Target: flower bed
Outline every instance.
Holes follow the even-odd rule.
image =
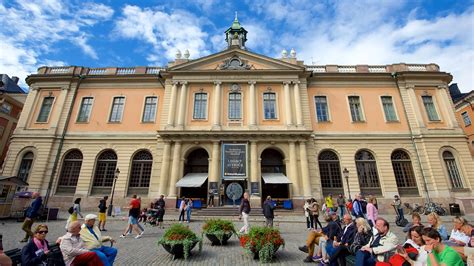
[[[284,246],[285,242],[281,236],[279,230],[271,228],[265,227],[252,227],[248,234],[240,236],[240,245],[249,253],[253,254],[254,258],[258,258],[262,262],[270,262],[275,255],[280,246]]]

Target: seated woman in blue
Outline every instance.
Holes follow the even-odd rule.
[[[48,263],[48,265],[64,265],[61,259],[51,259],[56,256],[50,251],[48,241],[46,240],[46,236],[48,232],[48,225],[40,224],[35,228],[33,237],[27,245],[22,248],[21,254],[22,266],[41,265],[46,265],[49,258],[51,258],[50,261],[54,261],[54,263]]]

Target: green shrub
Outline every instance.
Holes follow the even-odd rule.
[[[187,227],[181,224],[173,224],[170,228],[166,230],[165,234],[158,240],[158,245],[163,244],[169,245],[172,247],[178,244],[182,244],[184,248],[184,258],[186,259],[189,255],[189,249],[195,241],[199,243],[199,251],[203,250],[202,249],[202,238],[199,237],[192,231]]]

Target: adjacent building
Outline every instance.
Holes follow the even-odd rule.
[[[465,133],[467,137],[467,141],[471,154],[474,159],[474,125],[472,125],[474,117],[474,91],[470,91],[469,93],[461,93],[456,83],[449,86],[452,100],[454,104],[455,111],[458,121]]]
[[[243,191],[249,191],[255,204],[268,195],[281,200],[292,199],[295,206],[301,206],[304,199],[310,197],[321,198],[329,193],[350,195],[361,192],[378,196],[380,205],[388,204],[397,193],[407,202],[421,202],[428,198],[444,204],[457,201],[466,212],[473,212],[471,184],[474,180],[474,165],[463,131],[456,118],[449,96],[448,85],[452,78],[450,74],[439,70],[437,64],[347,65],[307,65],[298,60],[294,50],[282,52],[281,58],[272,58],[246,50],[247,32],[236,19],[225,33],[228,48],[215,54],[191,60],[188,53],[177,52],[175,61],[164,67],[127,67],[93,68],[73,66],[69,67],[43,67],[27,78],[30,91],[16,129],[2,175],[17,175],[29,183],[31,189],[51,196],[49,203],[68,208],[74,197],[82,197],[84,207],[96,208],[99,197],[113,193],[118,204],[124,205],[128,195],[137,194],[146,202],[164,194],[171,206],[182,196],[206,200],[209,190],[224,186],[226,205],[239,201]]]

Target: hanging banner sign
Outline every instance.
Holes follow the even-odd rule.
[[[243,178],[247,177],[247,143],[243,144],[222,144],[222,164],[223,178],[226,179],[239,178]]]

